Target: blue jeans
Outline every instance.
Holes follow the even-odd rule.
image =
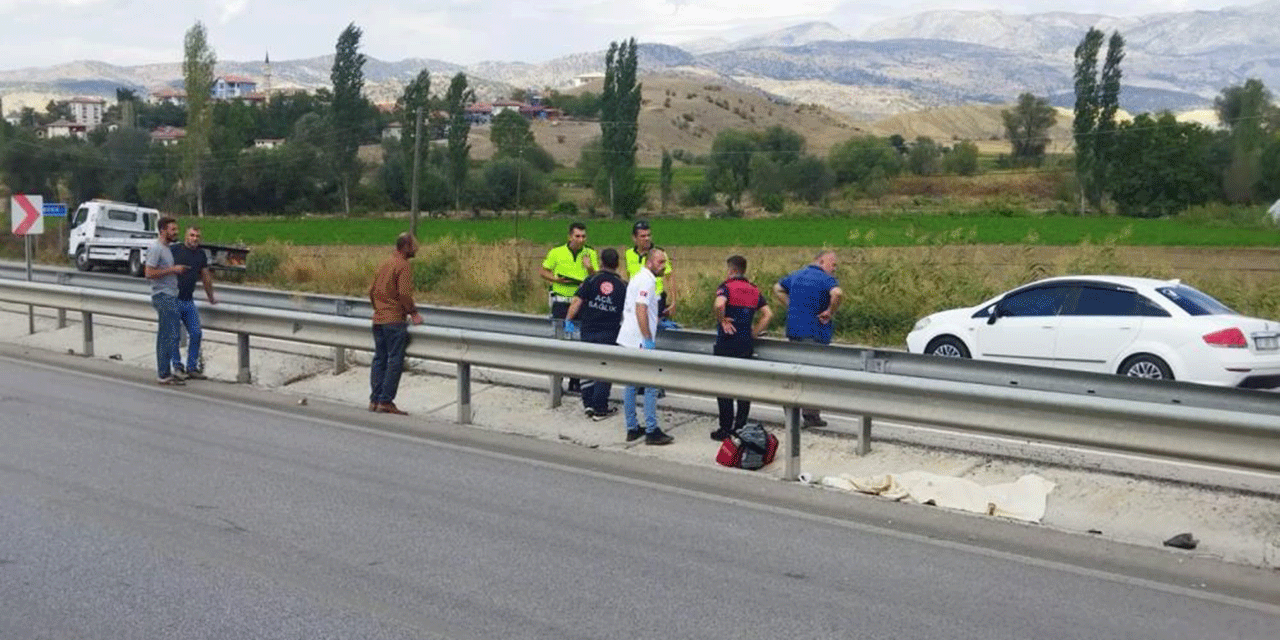
[[[179,300],[175,302],[182,326],[186,327],[188,335],[188,350],[186,371],[194,371],[199,370],[199,359],[202,336],[202,330],[199,312],[194,300]],[[175,345],[171,359],[174,370],[182,366],[180,340]]]
[[[157,365],[157,374],[159,380],[171,376],[171,358],[178,348],[179,340],[179,326],[180,318],[178,310],[176,297],[165,293],[157,293],[152,296],[152,302],[158,316],[158,323],[156,347]]]
[[[374,324],[372,329],[375,347],[375,351],[370,374],[371,391],[370,402],[380,404],[392,404],[398,391],[408,339],[408,327],[405,322],[398,323]]]
[[[650,387],[646,387],[643,392],[644,402],[645,431],[651,433],[658,429],[656,413],[657,389]],[[628,385],[625,389],[624,398],[624,410],[627,430],[636,432],[640,427],[635,413],[636,407],[637,387]]]

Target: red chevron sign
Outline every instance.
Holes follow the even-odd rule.
[[[43,196],[34,196],[19,194],[11,197],[11,232],[15,235],[37,235],[43,233]]]

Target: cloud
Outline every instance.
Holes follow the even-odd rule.
[[[248,8],[249,0],[223,0],[221,3],[218,20],[219,24],[225,25],[243,13]]]

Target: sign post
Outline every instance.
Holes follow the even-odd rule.
[[[17,194],[12,196],[10,205],[11,221],[11,232],[15,235],[23,235],[24,241],[27,280],[32,281],[32,236],[42,234],[44,229],[43,213],[44,205],[42,196],[34,195]],[[35,334],[34,319],[34,307],[28,304],[29,334]]]

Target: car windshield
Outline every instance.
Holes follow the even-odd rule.
[[[1236,312],[1207,294],[1186,285],[1177,285],[1157,288],[1158,292],[1173,302],[1189,314],[1193,316],[1214,315],[1238,315]]]

